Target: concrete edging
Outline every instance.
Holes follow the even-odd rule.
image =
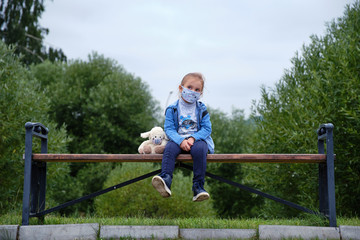
[[[63,240],[73,239],[92,240],[96,240],[99,230],[99,223],[92,223],[90,224],[74,224],[52,225],[38,225],[24,226],[20,226],[19,235],[19,240],[46,240],[50,239]]]
[[[256,229],[180,229],[180,237],[183,239],[247,239],[254,238],[256,235]]]
[[[15,240],[18,234],[19,226],[20,225],[0,225],[0,239],[13,239]]]
[[[97,223],[91,223],[89,224],[74,224],[52,225],[33,225],[29,226],[9,225],[0,225],[0,239],[29,240],[56,239],[56,240],[79,239],[92,239],[96,240],[98,236],[103,239],[116,239],[129,237],[138,239],[142,238],[155,239],[175,239],[179,238],[184,239],[253,239],[257,238],[257,229],[218,229],[190,228],[181,229],[177,226],[153,226],[107,225],[101,226]],[[294,226],[281,225],[259,225],[258,237],[262,240],[267,239],[299,238],[304,239],[325,239],[360,240],[360,226],[351,226],[341,225],[337,228],[333,227]]]
[[[339,225],[340,233],[342,240],[360,240],[360,226],[353,226]]]
[[[259,225],[259,239],[263,240],[268,239],[280,240],[286,238],[300,238],[305,240],[309,239],[340,239],[340,235],[339,228],[331,227],[324,227],[302,226],[298,226],[276,225]]]
[[[134,226],[108,225],[104,225],[106,226],[101,226],[100,231],[100,238],[109,239],[114,238],[116,239],[124,237],[130,237],[138,239],[141,238],[159,239],[172,238],[177,238],[179,234],[179,226]]]

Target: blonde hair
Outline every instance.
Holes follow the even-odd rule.
[[[186,82],[186,80],[190,77],[198,78],[201,82],[202,86],[201,92],[204,88],[204,84],[205,80],[204,76],[200,73],[196,72],[192,73],[189,73],[184,76],[181,82],[181,86],[183,86]]]

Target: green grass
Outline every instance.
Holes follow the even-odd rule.
[[[99,217],[95,216],[89,217],[62,217],[58,215],[54,215],[50,214],[45,217],[44,224],[50,225],[55,224],[69,224],[92,223],[98,223],[102,225],[175,225],[181,228],[218,228],[222,229],[226,228],[233,229],[257,229],[259,225],[282,225],[305,226],[328,226],[328,222],[326,220],[319,217],[310,215],[302,218],[282,219],[269,219],[255,218],[233,219],[205,218],[176,218],[172,219],[160,218],[144,218],[140,217],[136,218],[114,217]],[[18,224],[21,225],[21,214],[10,213],[0,216],[0,225],[14,225]],[[360,218],[349,218],[337,217],[337,225],[343,225],[360,226]],[[35,225],[39,224],[37,218],[30,218],[30,225]]]

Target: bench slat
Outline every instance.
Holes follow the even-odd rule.
[[[207,162],[228,163],[326,163],[326,154],[208,154],[207,158]],[[33,160],[43,162],[161,162],[162,158],[162,154],[33,154]],[[180,154],[177,159],[179,162],[192,162],[191,154]]]

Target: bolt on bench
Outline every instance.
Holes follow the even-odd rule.
[[[26,132],[25,139],[25,156],[23,202],[22,225],[29,225],[29,217],[35,217],[42,218],[44,215],[61,209],[125,186],[150,177],[160,173],[161,169],[149,173],[116,185],[68,202],[52,208],[45,210],[46,180],[46,167],[47,163],[56,162],[156,162],[161,163],[162,159],[162,154],[150,154],[146,155],[142,154],[51,154],[47,153],[47,149],[48,129],[40,123],[35,123],[27,122],[25,125]],[[311,210],[299,205],[268,194],[210,173],[206,171],[206,176],[267,198],[308,213],[322,215],[329,219],[329,226],[336,227],[335,191],[334,164],[335,157],[333,147],[333,124],[329,123],[321,125],[317,132],[318,136],[318,154],[208,154],[207,159],[207,163],[285,163],[289,164],[294,163],[314,163],[319,165],[319,212]],[[177,159],[177,167],[181,167],[192,171],[192,166],[185,164],[193,162],[190,154],[180,154]],[[41,139],[41,153],[32,153],[32,147],[33,137],[37,137]],[[325,141],[326,143],[326,155],[325,152]]]

